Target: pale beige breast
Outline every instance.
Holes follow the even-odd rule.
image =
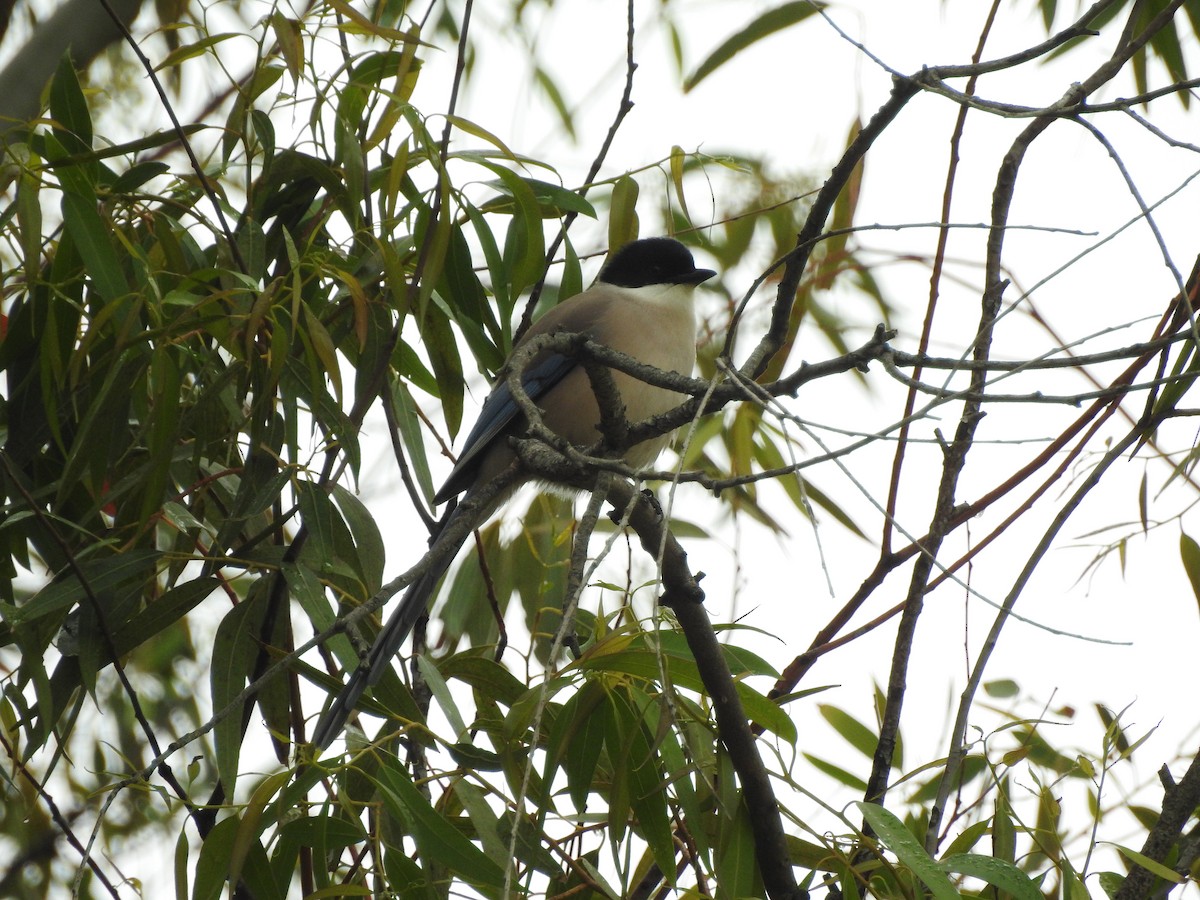
[[[596,340],[655,368],[691,376],[695,363],[695,321],[691,299],[694,288],[688,286],[672,286],[644,292],[645,296],[615,293],[604,316],[597,321],[593,330]],[[684,400],[686,396],[650,385],[624,373],[614,371],[614,378],[625,406],[625,416],[631,422],[639,422],[672,409]],[[562,428],[577,431],[574,436],[554,428],[576,444],[594,443],[598,438],[599,411],[585,373],[581,370],[571,373],[570,384],[560,385],[564,397],[584,398],[579,403],[587,405],[586,416],[571,417],[575,422],[562,422]],[[625,460],[634,467],[649,466],[670,442],[671,434],[630,448]],[[586,421],[588,434],[579,434],[578,421]]]
[[[586,333],[601,343],[656,368],[691,376],[695,363],[695,320],[692,304],[693,286],[684,285],[622,290],[600,284],[548,312],[530,330],[524,339],[555,331]],[[585,371],[576,367],[539,400],[547,427],[576,446],[589,447],[600,440],[598,405]],[[672,409],[686,398],[682,395],[656,387],[620,372],[613,373],[629,422],[639,422]],[[632,447],[624,458],[632,467],[644,467],[653,463],[672,438],[670,434]],[[514,457],[505,440],[496,440],[478,472],[483,480],[498,474]]]

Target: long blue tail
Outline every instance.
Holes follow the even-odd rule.
[[[322,751],[341,733],[349,717],[365,690],[378,682],[418,620],[425,611],[429,600],[445,567],[440,565],[437,572],[428,572],[407,588],[397,608],[390,617],[374,643],[365,661],[353,672],[344,687],[322,715],[314,732],[313,743]]]
[[[449,527],[464,507],[460,504],[442,524],[440,533],[434,544],[440,555],[440,562],[429,569],[406,589],[399,603],[377,637],[366,659],[352,674],[344,687],[321,717],[314,733],[313,742],[319,750],[324,750],[343,729],[352,711],[367,688],[376,684],[391,664],[392,660],[419,619],[426,611],[430,599],[439,581],[471,531],[465,529],[461,535],[453,534],[457,529]],[[443,548],[436,545],[446,536],[457,543],[453,548]]]

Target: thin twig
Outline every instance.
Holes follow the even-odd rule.
[[[67,819],[58,808],[57,804],[41,782],[35,777],[26,764],[19,756],[2,731],[0,731],[0,743],[14,765],[30,785],[40,800],[45,806],[59,831],[80,855],[82,864],[88,868],[113,898],[120,900],[120,894],[88,850],[79,840]]]
[[[631,99],[634,75],[637,65],[634,59],[634,39],[635,35],[634,0],[627,0],[626,69],[624,88],[615,116],[582,184],[576,192],[581,198],[585,197],[596,178],[622,123],[634,105]],[[569,210],[564,217],[560,226],[547,251],[542,277],[534,284],[524,308],[514,339],[519,340],[532,324],[533,315],[558,249],[565,239],[569,229],[579,214],[576,210]]]
[[[199,184],[212,205],[229,253],[240,273],[248,276],[250,272],[243,258],[230,226],[225,216],[222,204],[200,163],[149,58],[144,54],[126,25],[114,11],[108,0],[100,0],[102,5],[145,70],[170,120],[179,142],[186,154]]]

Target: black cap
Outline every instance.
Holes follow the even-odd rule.
[[[697,285],[714,276],[716,271],[696,267],[690,251],[681,243],[671,238],[657,237],[630,242],[617,251],[600,274],[599,281],[616,286],[634,288],[652,285],[687,284]]]

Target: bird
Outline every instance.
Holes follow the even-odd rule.
[[[514,353],[536,336],[559,332],[584,334],[598,343],[658,369],[691,376],[696,357],[695,288],[717,272],[696,266],[690,250],[674,238],[654,237],[631,241],[616,251],[590,288],[569,298],[535,321],[513,348]],[[527,424],[503,376],[494,383],[448,477],[433,499],[438,505],[462,494],[460,502],[444,517],[431,544],[435,550],[440,534],[462,543],[470,529],[449,529],[458,514],[473,515],[477,527],[531,476],[525,476],[482,506],[467,501],[512,466],[517,457],[510,438],[523,434]],[[323,751],[341,731],[363,692],[378,681],[423,613],[458,546],[437,554],[440,561],[410,584],[366,656],[317,723],[312,743]],[[521,386],[543,413],[543,424],[554,434],[583,449],[599,440],[600,408],[585,370],[578,360],[547,350],[534,356],[521,375]],[[629,422],[635,423],[667,412],[686,397],[615,370],[611,371]],[[630,446],[621,459],[635,470],[652,464],[671,439],[670,433]]]

